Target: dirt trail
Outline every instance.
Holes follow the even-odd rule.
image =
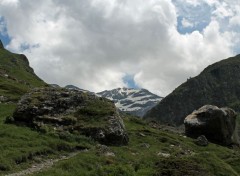
[[[71,153],[67,155],[64,155],[56,159],[51,159],[43,160],[43,161],[39,163],[35,163],[29,168],[25,170],[24,170],[14,173],[6,175],[7,176],[23,176],[31,174],[42,171],[43,170],[45,170],[52,167],[53,165],[54,164],[62,160],[65,160],[71,158],[75,156],[79,153],[81,152],[74,152],[76,153]]]

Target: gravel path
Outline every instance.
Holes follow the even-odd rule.
[[[75,156],[79,153],[81,152],[74,152],[76,153],[71,153],[68,155],[61,156],[60,158],[54,159],[50,159],[44,160],[40,163],[36,163],[34,164],[29,168],[25,170],[24,170],[11,174],[5,176],[23,176],[31,174],[42,171],[43,170],[45,170],[52,167],[53,165],[54,164],[58,162],[58,161],[65,160],[71,158]]]

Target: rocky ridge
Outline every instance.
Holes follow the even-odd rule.
[[[4,46],[1,40],[0,41],[0,48],[3,49],[4,47]]]
[[[215,105],[219,107],[224,107],[226,106],[232,108],[237,111],[240,111],[240,55],[226,59],[216,63],[209,66],[205,69],[197,76],[189,79],[184,83],[177,88],[170,94],[166,97],[156,106],[147,113],[144,118],[150,120],[156,120],[165,123],[173,125],[179,125],[183,124],[184,118],[189,114],[195,110],[207,104],[211,104]]]

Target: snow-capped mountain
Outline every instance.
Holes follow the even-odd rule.
[[[133,114],[138,116],[141,117],[149,110],[162,100],[162,97],[156,95],[152,93],[145,89],[122,88],[121,88],[117,88],[117,89],[110,90],[106,90],[102,92],[97,93],[98,96],[104,97],[114,101],[116,106],[119,110]]]

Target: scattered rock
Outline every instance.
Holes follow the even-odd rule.
[[[96,145],[97,155],[106,156],[115,157],[115,155],[113,151],[107,146],[105,145],[98,144]]]
[[[142,143],[141,145],[140,143],[140,147],[145,148],[150,148],[150,144],[146,143]]]
[[[118,112],[113,102],[104,98],[100,98],[94,95],[73,90],[58,88],[51,88],[37,88],[26,94],[21,98],[13,115],[14,120],[17,124],[21,123],[44,132],[53,131],[57,133],[62,133],[67,132],[74,133],[78,133],[83,135],[90,136],[101,143],[108,145],[126,145],[129,140],[123,121]]]
[[[140,135],[138,136],[145,137],[146,135],[142,133],[137,133]]]
[[[131,152],[133,153],[130,153],[134,156],[138,155],[138,153]]]
[[[171,155],[168,153],[159,152],[157,155],[157,156],[161,156],[165,158],[169,158]]]
[[[236,129],[236,112],[233,110],[229,108],[219,108],[216,106],[209,105],[205,105],[191,114],[186,117],[184,121],[185,127],[185,132],[187,136],[196,138],[197,137],[203,135],[210,141],[224,145],[229,145],[233,143],[233,136],[234,132]]]
[[[4,96],[0,96],[0,103],[3,103],[8,101],[8,98]]]
[[[208,141],[206,137],[203,135],[202,135],[198,137],[196,141],[196,144],[200,146],[207,146],[208,145]]]

